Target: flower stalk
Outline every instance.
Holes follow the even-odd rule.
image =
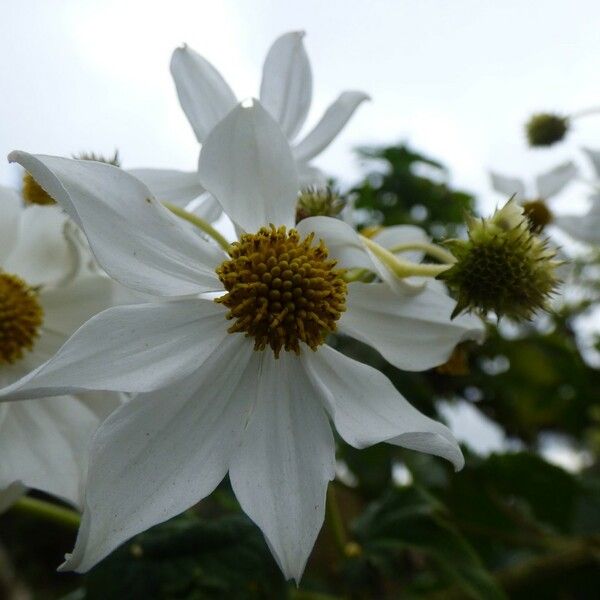
[[[11,509],[23,514],[31,515],[38,518],[56,523],[72,529],[78,529],[80,522],[80,515],[75,511],[71,509],[53,504],[44,500],[27,496],[23,496],[11,508]]]
[[[391,251],[386,249],[367,237],[361,236],[362,241],[369,250],[398,278],[405,278],[414,276],[429,277],[436,277],[451,267],[450,263],[441,265],[435,264],[417,264],[403,260],[394,255]]]
[[[389,249],[391,253],[396,254],[411,251],[421,251],[445,264],[451,264],[457,261],[453,254],[442,248],[434,244],[422,242],[411,242],[396,245]]]
[[[163,201],[162,204],[175,215],[187,221],[195,226],[205,233],[218,243],[225,252],[229,253],[230,243],[213,227],[209,223],[203,219],[169,202]]]

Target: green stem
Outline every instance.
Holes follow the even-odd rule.
[[[345,557],[345,550],[347,543],[347,537],[342,517],[337,500],[334,484],[330,483],[327,490],[326,513],[326,522],[334,538],[336,549],[341,557]]]
[[[422,251],[444,263],[448,264],[452,264],[456,262],[456,259],[453,254],[442,248],[434,244],[418,242],[407,243],[399,244],[389,249],[391,253],[395,254],[413,250]]]
[[[404,278],[413,276],[434,277],[447,270],[452,266],[448,264],[441,265],[433,264],[417,264],[400,259],[391,252],[368,238],[361,236],[362,241],[384,264],[393,274],[399,278]]]
[[[14,503],[11,509],[23,514],[32,515],[39,518],[57,523],[73,529],[78,529],[80,522],[80,515],[74,510],[64,507],[36,498],[25,496]]]
[[[212,238],[222,247],[225,252],[229,252],[230,243],[214,228],[205,220],[187,211],[169,202],[163,201],[162,204],[169,210],[177,216],[187,221],[197,227]]]
[[[589,115],[600,114],[600,105],[595,107],[591,107],[574,112],[569,115],[569,119],[573,119],[581,117],[584,117]]]

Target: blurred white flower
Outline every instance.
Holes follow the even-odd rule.
[[[336,330],[371,345],[396,367],[419,372],[445,362],[458,341],[481,337],[483,331],[464,318],[449,320],[455,302],[433,289],[344,282],[342,268],[367,265],[376,271],[356,232],[342,221],[327,217],[311,217],[294,226],[299,183],[294,158],[279,126],[257,101],[237,106],[206,138],[198,169],[203,182],[239,229],[246,232],[226,252],[195,234],[155,200],[146,186],[129,174],[106,165],[14,152],[10,158],[26,167],[80,223],[100,264],[119,282],[156,297],[151,303],[109,309],[86,323],[47,364],[1,393],[7,398],[106,389],[141,393],[109,417],[94,437],[83,520],[75,549],[62,568],[85,572],[128,538],[191,507],[213,491],[227,473],[243,510],[260,526],[285,576],[299,580],[323,521],[326,489],[334,474],[335,448],[329,419],[347,442],[359,449],[382,441],[444,457],[460,469],[464,463],[461,451],[449,430],[413,408],[380,372],[345,356],[323,343],[325,333]],[[199,296],[206,292],[219,293],[217,302]]]
[[[596,178],[594,185],[596,190],[589,198],[591,204],[587,213],[583,215],[561,215],[556,217],[555,224],[576,240],[593,245],[600,245],[600,151],[593,150],[584,148],[583,150],[589,159]]]
[[[537,200],[548,200],[559,194],[566,186],[569,183],[576,178],[578,174],[578,170],[574,162],[568,161],[536,177],[534,189],[528,193],[523,179],[510,177],[493,172],[490,172],[491,183],[494,190],[508,197],[515,196],[515,199],[521,204],[526,201]]]
[[[112,281],[104,276],[80,275],[80,266],[84,267],[79,247],[65,233],[71,223],[59,207],[37,206],[23,208],[16,192],[0,187],[0,378],[0,385],[5,386],[16,381],[49,359],[68,337],[86,320],[111,304]],[[81,505],[82,485],[87,467],[87,448],[92,435],[103,417],[119,404],[115,394],[94,393],[85,395],[65,395],[52,399],[5,403],[0,406],[0,491],[5,505],[13,496],[12,491],[25,486],[45,491],[76,505]]]
[[[345,91],[330,105],[319,122],[298,141],[298,135],[305,122],[312,101],[312,77],[310,63],[303,44],[304,32],[289,32],[279,37],[270,48],[264,63],[260,91],[260,102],[278,123],[292,146],[297,169],[302,187],[314,184],[321,185],[326,182],[325,174],[308,164],[327,147],[343,129],[359,105],[370,97],[361,91]],[[185,45],[174,51],[171,62],[171,70],[181,105],[194,131],[199,144],[203,144],[214,127],[234,108],[238,101],[233,91],[215,67],[189,46]],[[157,198],[184,205],[196,198],[203,196],[195,211],[205,219],[213,222],[220,214],[220,205],[203,189],[197,172],[155,169],[137,169],[130,171],[146,184]]]
[[[514,197],[517,202],[523,206],[524,212],[529,221],[531,230],[536,233],[541,233],[549,224],[561,226],[560,221],[548,205],[548,200],[556,196],[572,181],[580,174],[574,162],[568,161],[536,177],[534,190],[529,195],[522,179],[509,177],[492,172],[490,174],[493,189],[507,197]]]

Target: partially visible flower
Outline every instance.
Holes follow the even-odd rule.
[[[508,177],[494,172],[490,173],[492,188],[507,197],[514,197],[516,201],[522,205],[532,231],[539,234],[548,225],[554,222],[555,217],[548,205],[547,201],[556,196],[572,181],[578,176],[578,169],[573,162],[569,161],[559,165],[551,170],[536,177],[534,191],[528,194],[523,179]]]
[[[10,385],[49,359],[75,329],[93,315],[111,305],[111,294],[114,284],[104,276],[78,276],[78,266],[85,261],[74,255],[79,250],[64,236],[69,220],[59,207],[31,206],[23,209],[17,194],[11,190],[0,188],[0,365],[0,386]],[[82,485],[87,471],[87,447],[92,435],[104,417],[119,404],[119,397],[113,393],[98,392],[93,394],[68,395],[47,399],[0,404],[0,496],[5,505],[14,496],[11,492],[24,487],[38,489],[79,506],[82,500]]]
[[[425,370],[445,361],[458,341],[481,337],[481,328],[473,328],[471,319],[449,320],[454,303],[448,296],[427,287],[393,289],[385,283],[346,283],[344,273],[370,259],[355,231],[342,220],[313,216],[293,226],[299,185],[294,159],[279,126],[257,101],[236,107],[210,134],[201,155],[200,172],[204,183],[242,233],[226,252],[192,232],[160,205],[145,185],[127,173],[105,165],[16,152],[10,156],[35,174],[69,212],[78,218],[100,263],[115,279],[154,298],[146,304],[112,308],[91,319],[71,337],[56,356],[32,374],[1,392],[4,397],[108,389],[141,393],[110,416],[94,437],[84,516],[76,547],[63,568],[86,571],[128,538],[189,508],[211,492],[227,474],[243,510],[260,526],[285,576],[299,580],[323,520],[327,483],[334,477],[335,449],[329,419],[346,442],[359,448],[383,441],[447,458],[459,469],[464,461],[451,431],[415,410],[380,372],[340,354],[325,344],[327,332],[340,331],[373,346],[392,364],[406,370]],[[207,291],[218,294],[216,302],[200,296]]]
[[[289,32],[277,38],[268,51],[263,67],[259,101],[279,124],[293,148],[293,153],[302,186],[325,185],[326,179],[322,172],[309,165],[310,161],[326,149],[342,130],[360,104],[370,97],[362,91],[345,91],[329,106],[319,122],[299,140],[298,135],[304,124],[312,102],[312,76],[310,63],[303,44],[304,32]],[[180,102],[199,143],[203,144],[212,130],[237,104],[236,95],[216,68],[202,56],[185,44],[174,51],[171,61],[171,70]],[[211,222],[220,215],[220,205],[204,189],[196,172],[155,169],[135,169],[130,172],[144,182],[159,200],[166,200],[183,205],[197,198],[201,198],[194,210]]]
[[[600,151],[584,148],[583,150],[589,159],[596,178],[593,186],[597,189],[589,196],[590,206],[586,214],[580,215],[561,215],[556,217],[556,225],[568,234],[574,239],[592,245],[600,246],[600,190],[600,157]]]
[[[569,128],[569,118],[551,113],[536,113],[527,122],[525,126],[526,136],[530,146],[535,147],[543,147],[552,145],[563,140]]]
[[[514,200],[510,200],[502,209],[496,211],[492,217],[485,219],[471,218],[468,223],[468,240],[449,240],[445,242],[456,258],[456,262],[439,276],[459,298],[453,316],[465,311],[485,314],[492,311],[500,318],[505,316],[514,320],[529,319],[538,311],[546,309],[549,297],[555,292],[559,282],[555,270],[562,263],[554,260],[556,253],[548,247],[547,241],[531,232],[522,208]]]

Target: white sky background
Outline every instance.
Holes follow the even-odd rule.
[[[534,110],[547,109],[569,112],[600,103],[600,3],[590,0],[497,1],[493,0],[286,0],[188,1],[0,0],[0,156],[13,149],[67,155],[80,151],[110,152],[118,147],[126,167],[165,167],[193,169],[198,146],[180,108],[168,70],[170,52],[185,41],[219,67],[240,97],[257,94],[263,58],[274,37],[290,29],[304,29],[314,77],[314,101],[308,123],[313,124],[342,89],[364,89],[374,100],[362,106],[344,133],[317,163],[344,181],[355,181],[359,173],[351,148],[359,144],[406,141],[448,164],[455,184],[476,192],[487,208],[501,200],[489,188],[486,172],[490,168],[512,175],[532,176],[567,158],[577,157],[580,145],[600,148],[600,116],[579,121],[568,143],[556,149],[532,151],[525,146],[521,124]],[[585,190],[574,187],[562,202],[564,206],[581,210],[585,205]],[[0,183],[17,184],[17,169],[0,161]]]
[[[361,144],[407,141],[449,165],[454,184],[475,192],[488,210],[502,199],[489,189],[487,169],[530,178],[568,158],[575,158],[590,172],[578,149],[583,146],[600,149],[600,115],[578,122],[568,141],[554,150],[528,150],[521,128],[530,113],[541,110],[572,111],[600,104],[600,2],[593,0],[292,0],[169,1],[137,0],[0,0],[0,157],[15,149],[68,156],[85,150],[109,154],[118,147],[125,167],[195,168],[198,149],[193,133],[180,109],[168,69],[171,51],[185,41],[219,67],[240,98],[257,94],[263,60],[270,43],[284,31],[304,29],[314,77],[314,97],[308,125],[312,125],[341,90],[362,89],[372,95],[372,102],[362,106],[341,137],[319,158],[318,165],[347,182],[356,181],[361,171],[350,149]],[[499,437],[476,423],[459,407],[446,413],[458,435],[462,429],[479,439],[482,451],[494,449]],[[576,184],[560,201],[567,211],[585,209],[585,188]],[[0,184],[19,185],[19,170],[0,159]]]

